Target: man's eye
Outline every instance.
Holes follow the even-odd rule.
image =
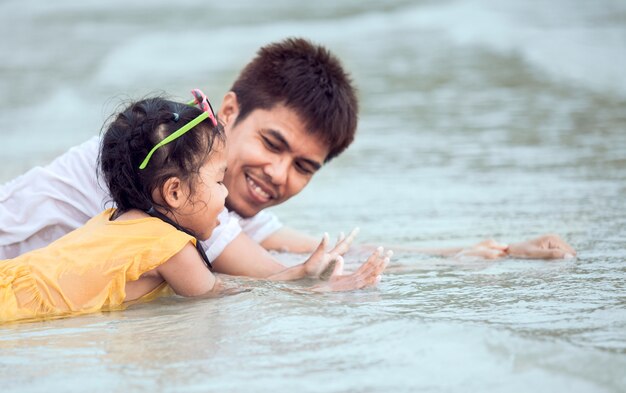
[[[310,175],[314,173],[314,171],[300,163],[296,163],[295,166],[297,171],[301,173],[306,175]]]
[[[279,147],[275,144],[269,139],[265,137],[262,137],[263,141],[266,147],[272,151],[279,151]]]

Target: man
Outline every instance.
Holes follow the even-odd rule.
[[[226,204],[228,209],[220,215],[220,224],[205,245],[216,272],[265,278],[286,270],[266,250],[285,250],[293,252],[311,252],[318,247],[319,241],[282,225],[275,216],[264,209],[284,202],[301,191],[321,167],[345,150],[353,140],[357,122],[358,103],[351,81],[336,58],[324,48],[302,39],[289,39],[262,47],[256,57],[247,65],[224,98],[217,116],[225,126],[228,142],[228,170],[224,181],[229,193]],[[5,259],[44,245],[81,225],[104,208],[108,193],[95,179],[99,139],[94,138],[63,155],[44,168],[36,168],[0,188],[0,259]],[[541,258],[561,258],[575,251],[556,236],[545,236],[531,241],[505,247],[489,240],[469,249],[430,250],[441,255],[465,254],[499,258],[507,253],[518,257]],[[338,252],[345,252],[354,234],[340,244]]]

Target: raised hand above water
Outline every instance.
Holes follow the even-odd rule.
[[[360,229],[354,228],[347,237],[342,234],[340,234],[336,244],[330,251],[326,252],[326,246],[328,242],[328,234],[324,234],[323,238],[319,245],[309,258],[304,262],[305,276],[313,278],[319,278],[320,274],[329,270],[328,267],[330,263],[347,252],[358,233]]]

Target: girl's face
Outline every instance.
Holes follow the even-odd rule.
[[[223,146],[217,146],[200,170],[199,175],[195,182],[192,195],[187,194],[186,199],[182,206],[175,210],[176,218],[179,224],[191,230],[197,235],[200,240],[205,240],[209,238],[212,232],[219,223],[217,218],[219,214],[224,208],[225,200],[228,194],[227,190],[223,183],[224,175],[226,171],[226,148]],[[185,188],[189,191],[188,187]]]

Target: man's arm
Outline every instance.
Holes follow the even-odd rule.
[[[283,252],[300,253],[308,253],[313,251],[317,245],[316,239],[310,236],[291,228],[283,226],[278,230],[261,242],[261,246],[265,249]],[[396,245],[386,247],[397,251],[412,252],[432,255],[445,256],[453,256],[465,249],[464,247],[444,248],[435,249],[431,248],[426,249]],[[378,246],[362,244],[357,247],[363,251],[374,251]]]
[[[571,259],[576,257],[576,250],[557,235],[553,234],[548,234],[526,241],[509,244],[507,251],[508,255],[515,258],[534,259]]]
[[[319,243],[317,239],[291,228],[283,226],[261,242],[261,245],[264,249],[284,252],[297,253],[309,253],[314,251]]]
[[[507,247],[491,240],[487,240],[476,245],[468,247],[430,248],[420,248],[397,245],[388,245],[387,248],[397,251],[410,252],[448,257],[453,257],[460,253],[466,256],[476,256],[489,259],[493,259],[504,256],[503,250]],[[260,243],[262,247],[268,250],[296,253],[308,253],[313,251],[317,245],[317,241],[312,237],[302,233],[292,228],[282,227]],[[355,247],[362,251],[374,251],[378,246],[366,244],[362,244]]]
[[[456,247],[436,249],[425,249],[406,247],[400,246],[392,248],[397,251],[417,252],[425,254],[459,258],[468,257],[477,257],[485,259],[496,259],[504,257],[531,259],[566,259],[573,258],[576,254],[575,249],[557,235],[549,234],[529,240],[520,242],[512,243],[508,245],[497,242],[495,240],[489,239],[468,247]]]
[[[479,257],[487,259],[494,259],[509,256],[513,258],[542,259],[556,259],[571,258],[575,256],[576,252],[574,248],[557,235],[548,234],[526,241],[512,243],[508,246],[492,240],[486,240],[472,246],[441,248],[420,248],[397,245],[386,247],[398,251],[411,252],[448,257]],[[313,251],[317,245],[315,239],[292,228],[283,227],[264,240],[261,244],[265,249],[298,253],[305,253]],[[372,250],[376,248],[371,245],[360,245],[356,248],[363,250]]]
[[[91,218],[104,210],[106,201],[110,199],[106,187],[98,182],[97,173],[97,159],[100,141],[99,137],[94,137],[80,145],[73,147],[47,165],[34,167],[27,172],[8,182],[0,185],[0,260],[15,257],[31,250],[43,247],[74,229],[81,226]]]
[[[271,256],[267,250],[262,247],[242,231],[235,239],[230,242],[212,263],[215,271],[221,273],[238,276],[245,276],[257,278],[265,278],[278,273],[287,268]]]

